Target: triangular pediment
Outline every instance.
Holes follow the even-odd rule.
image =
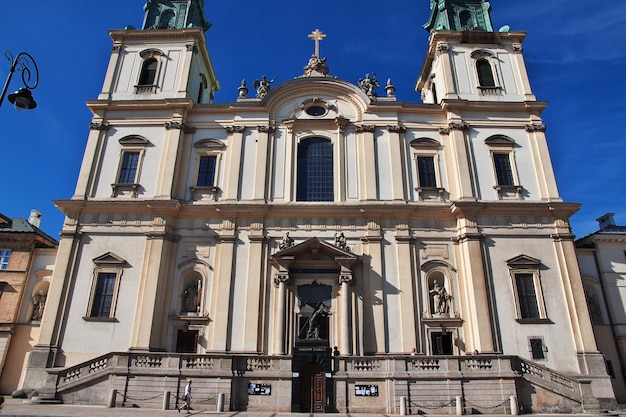
[[[520,255],[507,261],[507,263],[510,267],[523,268],[537,268],[541,265],[541,261],[535,258],[525,255]]]
[[[274,255],[273,258],[288,257],[292,257],[300,259],[312,259],[310,260],[320,259],[333,260],[337,258],[351,258],[358,259],[358,256],[350,252],[325,241],[315,238],[311,238],[303,242],[282,250]]]
[[[124,259],[115,254],[111,252],[102,255],[92,260],[97,265],[107,265],[112,266],[110,265],[121,266],[128,264]]]

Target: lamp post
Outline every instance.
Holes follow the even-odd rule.
[[[38,66],[31,55],[25,52],[20,52],[14,59],[10,51],[5,51],[4,55],[11,63],[10,71],[2,91],[0,98],[0,106],[1,106],[6,94],[14,73],[16,70],[20,72],[22,80],[24,86],[15,92],[8,95],[9,102],[15,106],[18,111],[25,110],[34,109],[37,105],[32,96],[31,91],[37,87],[39,80]],[[30,63],[34,70],[34,83],[31,85],[31,73]]]

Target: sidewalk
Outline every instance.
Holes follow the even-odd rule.
[[[36,405],[26,404],[20,399],[5,398],[4,408],[0,411],[0,416],[33,417],[163,417],[186,416],[237,417],[267,417],[314,416],[314,414],[302,413],[262,412],[244,411],[240,412],[234,411],[220,413],[200,407],[189,414],[182,410],[180,414],[175,410],[162,410],[142,408],[107,408],[103,406],[69,405]],[[601,414],[575,414],[531,415],[535,417],[566,417],[570,416],[581,417],[588,417],[600,415],[607,416],[615,416],[619,414],[607,413]],[[334,417],[390,417],[386,414],[329,414]],[[501,417],[503,416],[488,415],[488,417]]]

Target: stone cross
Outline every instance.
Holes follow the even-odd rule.
[[[324,39],[327,35],[322,33],[319,29],[317,29],[307,36],[309,37],[307,38],[313,39],[315,42],[315,56],[319,58],[319,42]]]

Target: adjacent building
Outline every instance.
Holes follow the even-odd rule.
[[[319,52],[300,51],[304,71],[289,81],[260,80],[240,86],[236,102],[213,102],[219,87],[205,39],[206,24],[202,0],[149,0],[142,29],[111,30],[113,48],[100,96],[87,102],[93,118],[74,197],[55,202],[66,215],[41,330],[29,359],[24,386],[69,402],[114,403],[160,406],[166,393],[178,394],[190,376],[203,401],[212,402],[220,393],[231,410],[397,412],[405,404],[413,414],[427,409],[449,414],[454,407],[502,413],[519,404],[524,410],[576,411],[611,407],[615,400],[603,358],[596,347],[569,221],[579,205],[562,201],[557,188],[541,115],[547,104],[534,96],[523,59],[524,32],[493,31],[488,0],[433,0],[427,25],[429,49],[416,84],[423,103],[398,102],[391,80],[381,84],[372,73],[354,82],[332,76],[331,65]],[[317,29],[309,36],[317,43],[324,35]]]
[[[33,209],[28,220],[21,218],[10,218],[0,213],[0,394],[10,394],[21,386],[27,356],[39,335],[41,321],[49,289],[58,242],[40,229],[41,213]]]
[[[597,219],[599,226],[599,230],[576,241],[576,248],[585,292],[598,347],[605,356],[607,363],[607,368],[619,403],[626,403],[625,364],[626,350],[626,227],[615,224],[614,213],[608,213]]]

